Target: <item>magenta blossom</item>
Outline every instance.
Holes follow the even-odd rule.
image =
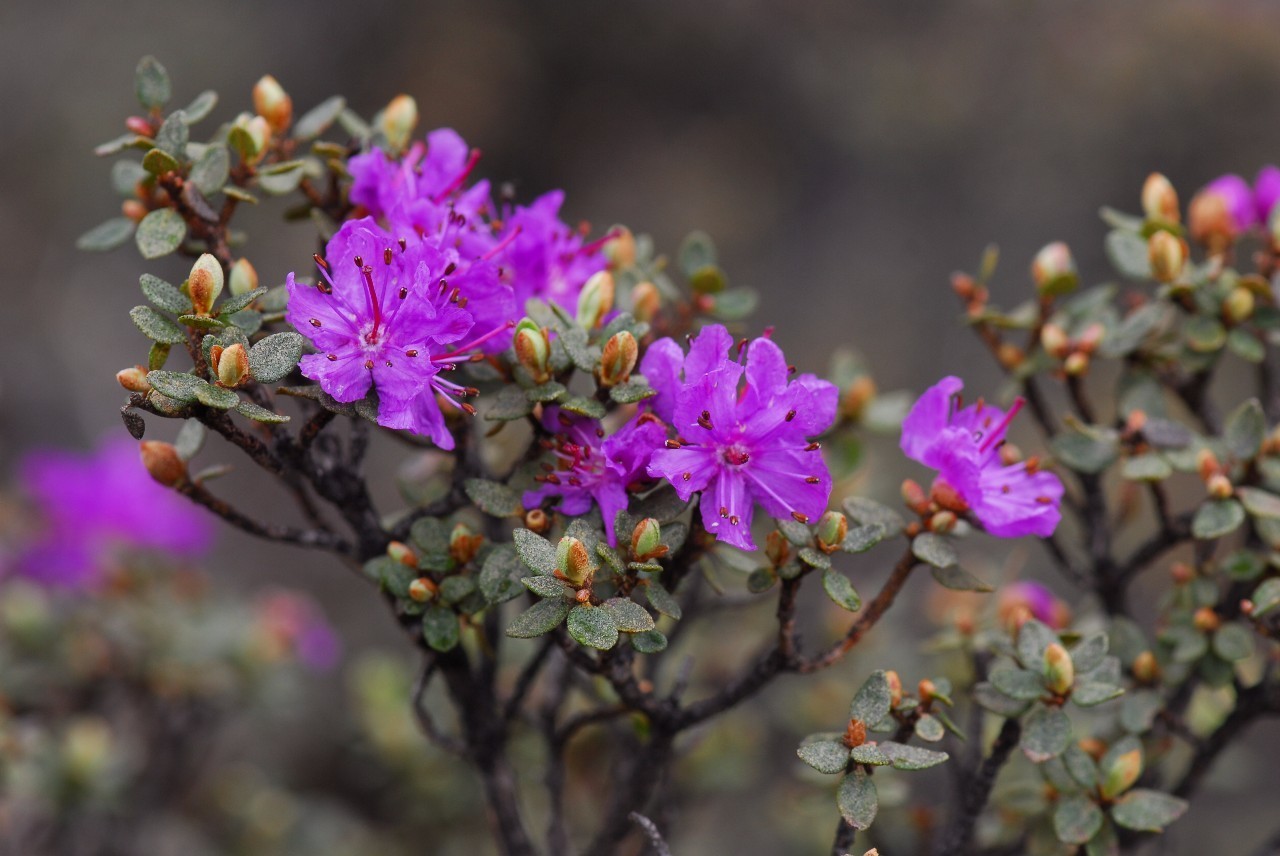
[[[790,371],[779,347],[767,338],[754,339],[746,350],[747,366],[728,360],[729,334],[719,325],[705,328],[692,343],[689,354],[676,369],[677,348],[658,342],[650,350],[651,383],[659,390],[654,412],[668,414],[678,437],[654,453],[648,474],[669,480],[683,501],[700,491],[703,526],[725,542],[746,550],[755,550],[750,529],[756,503],[776,518],[815,519],[825,511],[833,483],[818,445],[809,439],[825,430],[834,420],[838,393],[833,385],[807,374],[788,382]]]
[[[488,181],[480,181],[468,189],[465,185],[480,157],[480,152],[469,148],[455,130],[444,128],[428,133],[425,145],[417,141],[398,162],[378,148],[350,159],[348,166],[353,178],[350,196],[352,202],[363,207],[375,218],[391,217],[402,207],[423,203],[437,207],[442,214],[451,209],[478,223],[490,206]],[[431,223],[432,230],[439,226],[439,221]]]
[[[262,635],[272,653],[284,654],[290,652],[305,666],[315,671],[328,671],[339,663],[342,653],[342,641],[326,619],[317,603],[306,595],[286,590],[272,590],[260,597],[256,605]]]
[[[151,551],[193,559],[207,551],[212,541],[212,527],[200,510],[153,480],[140,460],[137,444],[125,438],[104,442],[92,456],[53,450],[31,452],[21,464],[20,480],[42,515],[45,529],[16,559],[17,572],[49,586],[79,588],[96,586],[121,554]]]
[[[588,244],[579,231],[571,228],[560,220],[559,213],[565,194],[559,190],[545,193],[528,206],[517,207],[506,219],[500,239],[504,248],[497,258],[504,270],[504,274],[514,289],[518,307],[523,307],[528,299],[535,297],[553,302],[572,312],[576,307],[580,291],[589,278],[607,266],[602,248],[609,236]]]
[[[442,372],[469,358],[464,352],[482,343],[450,348],[471,330],[475,321],[458,286],[446,279],[458,270],[450,256],[428,242],[395,240],[368,218],[346,222],[326,246],[326,260],[318,260],[322,281],[313,287],[297,282],[292,274],[288,277],[289,302],[287,320],[308,338],[320,353],[304,356],[300,362],[302,374],[319,382],[324,391],[342,403],[361,399],[374,387],[379,399],[378,424],[428,436],[443,450],[454,446],[435,395],[439,393],[448,401],[472,392],[443,378]]]
[[[1259,223],[1265,228],[1269,223],[1272,212],[1280,198],[1280,168],[1273,165],[1269,165],[1262,168],[1256,176],[1253,187],[1253,196],[1256,215]]]
[[[543,465],[547,472],[537,477],[542,486],[523,495],[523,504],[528,508],[537,507],[549,498],[559,497],[559,511],[569,516],[584,514],[595,504],[601,509],[609,545],[617,546],[615,524],[618,513],[628,507],[628,486],[643,478],[653,450],[659,448],[666,438],[666,427],[651,415],[643,414],[606,438],[604,429],[598,421],[576,416],[553,406],[545,409],[542,420],[544,427],[555,435],[550,447],[558,463]]]
[[[1007,413],[980,400],[969,407],[960,407],[960,393],[964,383],[956,377],[947,377],[921,395],[902,424],[901,449],[910,458],[938,471],[938,479],[958,493],[988,533],[1000,537],[1051,536],[1061,517],[1059,506],[1063,491],[1062,483],[1055,474],[1037,470],[1032,463],[1003,464],[999,454],[1008,426],[1024,402],[1019,398]]]
[[[1009,624],[1024,610],[1036,619],[1056,630],[1063,630],[1071,622],[1071,612],[1066,603],[1057,597],[1045,586],[1037,582],[1024,580],[1011,583],[1001,588],[998,600],[998,613],[1002,623]]]

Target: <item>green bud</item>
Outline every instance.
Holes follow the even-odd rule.
[[[1078,283],[1078,276],[1073,258],[1067,245],[1062,242],[1054,242],[1045,246],[1037,253],[1031,268],[1032,276],[1038,292],[1043,295],[1054,295],[1065,294],[1073,291]]]
[[[1064,647],[1060,643],[1054,642],[1045,649],[1042,673],[1048,688],[1057,695],[1061,696],[1067,694],[1075,683],[1074,666],[1070,656]]]
[[[228,144],[240,154],[242,160],[248,163],[256,163],[264,153],[271,136],[271,129],[266,119],[243,112],[234,121],[228,133]]]
[[[628,331],[624,330],[611,337],[603,346],[599,378],[602,386],[607,388],[628,381],[638,361],[638,345],[633,335]]]
[[[597,272],[587,280],[579,296],[576,319],[583,328],[590,329],[597,327],[613,307],[615,288],[614,278],[608,270]]]
[[[650,322],[661,308],[661,296],[657,288],[652,282],[644,281],[634,286],[631,291],[632,314],[638,321]]]
[[[200,256],[192,267],[187,283],[188,292],[192,302],[193,313],[197,315],[209,315],[224,286],[224,273],[221,265],[213,255],[206,253]]]
[[[386,138],[392,151],[401,151],[407,148],[414,129],[418,121],[418,111],[416,102],[410,95],[402,94],[392,99],[379,117],[379,128]]]
[[[661,543],[660,523],[654,518],[645,518],[636,525],[631,536],[631,549],[633,557],[640,562],[663,555],[667,552],[667,547]]]
[[[827,553],[833,552],[839,548],[848,531],[848,522],[846,517],[843,513],[836,511],[827,511],[819,520],[817,526],[817,544],[821,550]]]
[[[1102,770],[1103,780],[1100,786],[1100,792],[1106,799],[1113,799],[1128,790],[1137,780],[1141,774],[1143,761],[1141,747],[1136,747],[1131,750],[1121,754],[1109,762],[1106,768]]]
[[[514,348],[517,360],[530,374],[536,383],[543,383],[550,379],[551,373],[549,365],[550,355],[550,343],[546,332],[530,319],[525,318],[516,326],[514,338]]]
[[[272,75],[266,75],[259,80],[253,89],[253,101],[256,113],[264,119],[274,131],[280,132],[287,128],[292,119],[292,101],[278,81]]]
[[[1158,282],[1171,283],[1180,278],[1188,255],[1188,247],[1183,240],[1163,229],[1153,233],[1148,240],[1149,261],[1153,276]]]
[[[241,343],[236,343],[223,349],[216,346],[210,351],[210,356],[217,378],[218,385],[227,388],[234,388],[249,380],[249,361],[247,351]]]
[[[1233,324],[1238,324],[1248,319],[1253,313],[1256,302],[1252,291],[1244,286],[1236,286],[1229,294],[1223,304],[1223,312],[1227,321]]]
[[[229,280],[229,288],[232,295],[239,296],[251,292],[257,288],[259,284],[258,276],[254,267],[247,259],[241,258],[232,265]]]
[[[483,543],[484,539],[482,535],[475,534],[466,524],[459,522],[453,528],[450,535],[450,544],[449,548],[451,557],[461,564],[465,564],[474,559]]]
[[[1167,224],[1177,224],[1180,220],[1180,214],[1177,194],[1171,183],[1163,174],[1153,172],[1147,178],[1141,191],[1141,201],[1144,213],[1148,221]]]
[[[400,541],[391,541],[387,547],[387,555],[395,561],[408,567],[416,568],[418,562],[418,558],[412,548]]]
[[[576,538],[566,537],[560,540],[557,546],[557,567],[561,574],[574,586],[582,586],[589,581],[595,570],[590,554],[583,542]]]
[[[630,230],[624,226],[618,225],[610,229],[611,238],[605,243],[604,252],[609,264],[610,268],[615,270],[628,268],[634,265],[636,258],[636,242],[634,236]]]

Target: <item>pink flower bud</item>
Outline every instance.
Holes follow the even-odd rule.
[[[1144,183],[1141,194],[1142,209],[1148,221],[1172,225],[1180,222],[1180,212],[1177,194],[1170,181],[1162,173],[1154,172],[1149,175]]]
[[[252,95],[255,109],[258,115],[265,119],[274,132],[279,133],[288,127],[292,119],[292,100],[274,77],[266,75],[255,84]]]
[[[143,465],[154,480],[167,487],[175,487],[187,481],[187,465],[179,455],[174,445],[158,441],[141,441],[140,452]]]
[[[187,283],[188,292],[192,302],[193,314],[207,316],[211,311],[224,286],[224,273],[221,265],[213,255],[206,253],[200,256],[192,267]]]
[[[628,331],[624,330],[612,336],[603,346],[599,378],[602,386],[607,388],[628,381],[638,361],[638,345],[633,335]]]

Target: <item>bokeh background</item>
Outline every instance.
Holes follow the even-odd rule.
[[[1099,204],[1135,210],[1140,182],[1153,168],[1165,172],[1184,194],[1225,170],[1249,174],[1280,155],[1280,6],[1266,2],[1070,3],[642,2],[311,2],[7,0],[0,4],[0,449],[0,472],[36,443],[87,447],[105,431],[121,431],[113,372],[144,357],[144,343],[123,317],[135,301],[139,259],[128,249],[104,256],[76,253],[73,240],[119,206],[92,145],[122,133],[122,118],[136,108],[130,85],[137,58],[152,52],[168,67],[179,104],[208,87],[223,95],[213,120],[232,117],[264,71],[278,76],[300,112],[336,92],[367,117],[399,91],[416,96],[424,128],[450,124],[484,151],[483,174],[515,183],[522,197],[563,186],[570,219],[626,223],[671,250],[694,227],[712,233],[731,279],[761,292],[760,324],[772,324],[793,363],[820,372],[835,345],[851,345],[866,353],[883,388],[923,388],[945,370],[963,374],[974,387],[995,383],[990,361],[959,325],[947,282],[951,270],[974,267],[985,244],[998,241],[1003,255],[994,298],[1011,304],[1029,292],[1029,258],[1046,241],[1067,240],[1088,281],[1105,277]],[[255,545],[226,532],[215,571],[239,587],[284,583],[317,592],[353,649],[400,646],[382,614],[352,577],[305,554]],[[269,211],[251,212],[249,256],[267,285],[306,265],[312,236]],[[1207,793],[1174,829],[1169,853],[1193,853],[1220,834],[1207,820],[1228,803]],[[739,817],[691,852],[780,852]],[[908,471],[896,457],[869,456],[867,484],[888,490]],[[1248,759],[1240,752],[1225,758],[1214,780],[1226,784]],[[180,280],[184,263],[168,258],[151,269]],[[1258,835],[1246,822],[1236,830],[1241,852]],[[228,480],[227,493],[252,486],[249,474]],[[897,643],[888,635],[871,650],[881,657]],[[202,456],[212,464],[223,451],[212,443]],[[731,819],[741,804],[727,797],[722,808]],[[846,679],[866,671],[853,662]]]

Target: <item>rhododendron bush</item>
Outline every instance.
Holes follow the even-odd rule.
[[[967,324],[1006,375],[1003,385],[982,390],[939,353],[935,384],[916,397],[884,396],[838,341],[833,368],[790,364],[750,291],[730,283],[710,238],[696,233],[669,255],[631,229],[568,223],[562,192],[526,198],[484,178],[485,159],[453,130],[417,131],[414,100],[402,95],[367,120],[336,96],[302,113],[271,76],[254,87],[251,109],[214,128],[211,91],[176,109],[165,69],[149,57],[137,69],[140,112],[97,154],[111,158],[123,212],[82,237],[85,250],[135,247],[141,256],[137,365],[120,370],[124,421],[155,484],[107,502],[49,461],[32,462],[31,489],[49,509],[53,538],[30,549],[14,567],[34,579],[92,589],[102,577],[55,534],[92,518],[96,533],[145,532],[136,546],[181,552],[202,540],[192,508],[251,535],[319,553],[368,582],[368,612],[387,610],[419,657],[416,685],[402,698],[424,736],[473,770],[496,846],[504,854],[681,852],[682,759],[776,681],[798,709],[807,683],[896,620],[930,652],[936,673],[907,675],[888,649],[815,717],[826,726],[795,747],[805,789],[828,791],[831,853],[864,852],[887,841],[920,853],[1135,853],[1170,835],[1222,750],[1254,720],[1280,712],[1276,635],[1280,625],[1280,373],[1275,356],[1278,169],[1214,180],[1184,206],[1159,173],[1134,192],[1137,214],[1102,209],[1110,270],[1085,275],[1062,243],[1046,246],[1031,263],[1026,302],[1005,309],[990,302],[996,252],[950,284]],[[316,241],[290,270],[255,270],[239,212],[274,202]],[[292,510],[253,515],[214,478],[235,451]],[[937,632],[894,601],[913,584],[965,594]],[[1020,550],[1063,597],[1031,579],[991,585],[971,556]],[[914,462],[899,496],[877,495],[860,476],[868,450]],[[592,787],[567,791],[568,759],[580,741],[591,740]],[[404,455],[397,478],[364,465],[375,443]],[[710,638],[742,656],[704,669]],[[773,616],[766,630],[732,612],[759,603]],[[901,451],[862,441],[888,429]],[[202,454],[209,432],[229,442]]]

